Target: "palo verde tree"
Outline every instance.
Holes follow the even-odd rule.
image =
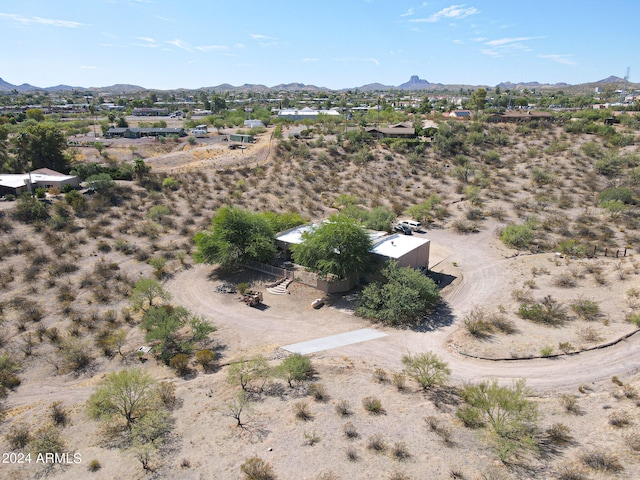
[[[339,214],[331,216],[328,222],[324,223],[302,235],[303,243],[292,246],[292,251],[295,262],[303,265],[322,276],[334,275],[340,279],[345,279],[351,276],[363,273],[369,270],[372,264],[372,255],[370,251],[372,247],[371,238],[357,220]]]
[[[269,222],[264,216],[234,207],[227,206],[218,209],[212,221],[211,228],[206,231],[197,233],[194,238],[196,245],[194,256],[195,260],[200,263],[215,263],[228,267],[251,261],[268,262],[276,253],[276,247],[274,241],[274,232]]]
[[[145,311],[154,306],[154,300],[158,299],[165,301],[169,300],[171,297],[170,293],[165,290],[158,281],[150,278],[142,278],[135,283],[130,299],[133,307],[136,311],[141,310]]]
[[[431,310],[438,303],[440,296],[438,288],[434,281],[419,272],[407,267],[399,267],[395,261],[390,261],[382,271],[385,281],[373,283],[365,287],[362,292],[357,312],[359,316],[393,325],[415,323]]]
[[[155,380],[148,374],[140,369],[130,369],[111,373],[106,376],[89,400],[87,405],[89,414],[92,418],[106,421],[111,424],[116,420],[124,420],[126,429],[131,430],[134,424],[150,412],[157,408],[161,403]]]

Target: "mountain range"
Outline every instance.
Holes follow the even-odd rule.
[[[150,90],[154,90],[135,85],[120,84],[104,87],[84,87],[64,85],[60,85],[42,88],[25,83],[17,86],[0,79],[0,92],[7,92],[16,91],[21,93],[42,91],[53,92],[63,92],[77,90],[100,94],[127,94]],[[396,90],[404,91],[418,91],[422,90],[437,91],[457,91],[461,89],[475,89],[479,87],[492,88],[485,85],[467,85],[432,83],[413,74],[408,81],[397,86],[386,85],[379,83],[372,83],[357,87],[341,89],[340,91],[355,90],[366,92]],[[298,83],[281,84],[270,87],[259,84],[246,84],[239,86],[234,86],[226,83],[220,85],[195,89],[200,90],[222,92],[234,91],[239,92],[284,91],[290,92],[303,90],[314,91],[331,91],[331,89]],[[544,84],[537,82],[522,82],[518,83],[504,82],[497,84],[502,89],[521,89],[580,88],[584,89],[616,84],[622,85],[626,80],[616,76],[610,76],[602,80],[578,85],[571,85],[566,83]],[[638,85],[630,83],[631,87],[638,89]],[[191,89],[175,89],[179,90],[193,90]]]

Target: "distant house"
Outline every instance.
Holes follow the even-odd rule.
[[[175,135],[182,137],[187,135],[184,128],[142,128],[120,127],[110,127],[105,134],[105,138],[138,138],[151,136],[155,137]]]
[[[149,108],[143,107],[145,108],[134,108],[131,115],[138,116],[166,116],[170,113],[167,108]]]
[[[553,116],[550,112],[534,111],[519,111],[509,111],[501,113],[492,114],[488,121],[497,122],[517,123],[528,122],[535,120],[546,120],[548,121],[553,120]]]
[[[255,142],[255,138],[251,135],[245,134],[230,134],[229,137],[229,141],[244,143],[253,143]]]
[[[466,119],[470,119],[473,113],[469,110],[454,110],[449,113],[449,118]]]
[[[301,109],[284,109],[280,110],[278,114],[278,118],[296,121],[308,119],[315,120],[317,119],[319,115],[336,116],[342,115],[338,111],[334,109],[328,110],[315,110],[309,107],[305,107]]]
[[[265,125],[261,120],[257,119],[250,119],[244,121],[244,126],[248,128],[256,128],[265,127]]]
[[[58,188],[61,192],[65,185],[70,185],[74,187],[79,187],[79,181],[78,176],[66,175],[50,169],[42,168],[24,174],[0,174],[0,195],[4,196],[8,194],[17,195],[25,192],[29,192],[37,188],[49,189],[50,188]]]
[[[405,122],[406,123],[398,123],[385,128],[375,127],[371,127],[365,128],[365,131],[371,135],[380,138],[416,138],[416,133],[413,125]]]

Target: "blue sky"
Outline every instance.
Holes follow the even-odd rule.
[[[28,83],[42,87],[61,84],[94,87],[125,83],[160,89],[209,87],[224,83],[239,85],[246,83],[272,85],[297,82],[336,89],[355,87],[374,82],[398,86],[414,74],[433,83],[481,85],[493,86],[504,81],[566,82],[572,84],[596,81],[612,75],[623,77],[630,66],[630,81],[640,78],[638,27],[640,1],[634,0],[463,0],[459,1],[355,0],[269,0],[237,2],[206,0],[188,2],[173,0],[1,0],[0,5],[0,77],[13,84]]]

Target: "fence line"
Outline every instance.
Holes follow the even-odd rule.
[[[248,268],[273,275],[279,277],[283,277],[289,279],[294,279],[295,276],[293,271],[271,265],[259,262],[253,261],[248,261],[243,265]]]

